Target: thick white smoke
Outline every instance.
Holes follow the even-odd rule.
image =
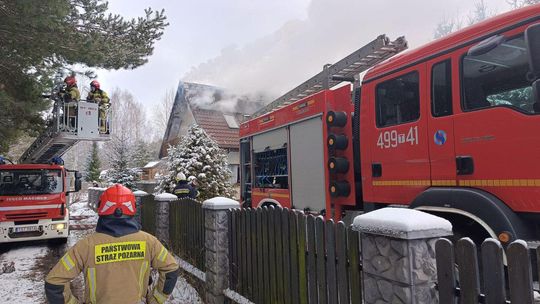
[[[243,47],[230,47],[222,50],[221,55],[195,67],[184,76],[185,81],[209,84],[221,87],[241,95],[262,94],[266,96],[278,97],[320,71],[325,63],[332,63],[342,58],[382,34],[386,34],[392,39],[405,35],[410,46],[414,47],[431,40],[436,24],[445,18],[454,16],[460,12],[466,13],[473,6],[473,1],[467,0],[444,1],[422,0],[399,1],[395,0],[364,1],[359,0],[313,0],[309,7],[307,20],[295,20],[287,23],[274,33],[259,39]]]

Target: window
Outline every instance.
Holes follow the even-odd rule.
[[[61,193],[63,188],[62,176],[60,170],[0,170],[0,195],[41,194],[54,194]]]
[[[451,76],[451,60],[447,60],[436,64],[432,67],[432,73],[431,77],[432,82],[431,93],[431,112],[434,117],[440,117],[450,115],[452,114],[452,99]]]
[[[412,72],[390,80],[383,82],[376,87],[376,121],[377,127],[385,127],[400,124],[417,120],[419,117],[419,110],[420,106],[419,97],[419,77],[418,72]]]
[[[465,55],[462,60],[462,105],[465,110],[473,110],[500,106],[511,108],[524,113],[533,114],[538,114],[540,111],[540,105],[535,105],[532,94],[531,81],[527,79],[528,67],[528,56],[523,36],[520,36],[506,41],[484,54],[475,56]]]

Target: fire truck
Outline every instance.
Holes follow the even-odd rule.
[[[337,219],[389,206],[409,207],[436,214],[452,221],[456,235],[466,235],[479,240],[490,236],[506,244],[514,239],[540,240],[540,70],[540,4],[497,16],[434,41],[417,49],[405,51],[407,44],[403,37],[392,41],[385,36],[381,36],[335,64],[325,66],[321,72],[257,112],[240,126],[241,182],[241,200],[246,207],[279,206],[323,214],[329,219]]]
[[[53,239],[58,242],[66,242],[69,232],[69,213],[68,208],[70,193],[76,192],[81,189],[81,174],[76,171],[66,169],[60,157],[78,142],[83,140],[96,141],[104,141],[109,140],[108,123],[98,122],[98,104],[81,101],[76,104],[64,103],[61,97],[61,79],[51,94],[46,96],[54,101],[53,114],[47,127],[22,155],[17,165],[0,156],[0,243],[49,239]],[[106,125],[107,130],[99,129],[102,125]]]

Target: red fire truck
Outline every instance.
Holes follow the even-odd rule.
[[[540,52],[540,5],[535,5],[492,18],[411,51],[399,53],[407,47],[403,37],[392,42],[383,35],[335,64],[325,66],[323,71],[270,104],[241,125],[241,195],[244,205],[254,207],[274,205],[326,214],[327,218],[341,219],[343,214],[365,212],[391,205],[407,206],[436,214],[451,220],[458,235],[464,234],[481,239],[490,235],[506,243],[517,238],[540,239],[540,129]]]
[[[68,172],[62,165],[56,164],[8,164],[0,158],[0,243],[9,242],[49,239],[57,239],[61,241],[66,241],[68,236],[69,219],[67,199],[70,192],[79,191],[81,186],[80,176],[79,172]],[[74,190],[70,191],[68,177],[75,177]]]

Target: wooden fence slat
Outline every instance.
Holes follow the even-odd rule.
[[[248,299],[252,300],[253,302],[256,301],[254,294],[255,290],[254,289],[254,276],[255,270],[253,258],[253,250],[254,250],[252,234],[253,231],[252,226],[253,221],[252,217],[253,213],[253,209],[249,208],[246,211],[247,218],[246,223],[246,231],[247,265],[247,274],[248,276],[247,281],[248,291],[246,295]]]
[[[282,236],[283,269],[284,302],[283,303],[287,304],[291,304],[291,267],[290,263],[291,261],[290,238],[289,214],[290,210],[284,207],[281,214]]]
[[[362,304],[362,294],[360,261],[359,242],[359,233],[353,230],[349,227],[347,230],[347,234],[349,265],[348,271],[349,271],[350,292],[350,296],[351,304]]]
[[[298,236],[297,243],[298,260],[299,286],[299,303],[303,304],[307,304],[309,299],[308,292],[307,268],[306,265],[306,227],[306,215],[299,213],[294,214],[297,218],[297,227],[298,231],[297,236]]]
[[[523,241],[518,241],[510,244],[507,249],[508,267],[508,272],[511,303],[530,304],[534,303],[532,279],[532,273],[531,266],[527,244]]]
[[[337,304],[338,302],[337,286],[336,267],[336,253],[335,230],[335,225],[333,220],[328,220],[325,224],[325,242],[326,252],[327,260],[326,258],[327,281],[328,303],[331,304]]]
[[[292,211],[288,213],[289,226],[290,240],[290,264],[291,284],[290,282],[291,290],[291,299],[293,304],[300,304],[299,291],[299,279],[300,275],[299,266],[298,243],[298,232],[297,219],[296,212]]]
[[[257,224],[257,209],[251,209],[251,229],[250,233],[252,249],[251,247],[253,274],[252,289],[253,287],[253,296],[254,302],[259,303],[261,302],[261,299],[259,293],[261,290],[259,287],[258,281],[260,269],[258,266],[258,259]]]
[[[459,270],[460,294],[460,303],[464,304],[477,303],[480,292],[479,281],[479,276],[477,256],[477,248],[473,241],[469,238],[463,238],[458,240],[456,248],[456,259]]]
[[[228,220],[229,250],[229,285],[232,290],[235,290],[235,282],[234,278],[235,268],[235,247],[234,224],[234,210],[231,210],[228,214]]]
[[[282,256],[283,248],[282,242],[283,238],[283,232],[281,220],[281,212],[282,208],[278,206],[275,210],[275,215],[274,220],[276,252],[277,257],[276,262],[276,271],[278,296],[277,299],[278,303],[284,303],[284,284],[283,261],[283,254]]]
[[[312,214],[307,217],[307,231],[308,251],[307,260],[308,270],[308,280],[309,302],[310,304],[314,304],[318,303],[318,294],[317,287],[318,285],[317,280],[316,247],[315,218]]]
[[[229,232],[230,237],[231,241],[231,250],[230,273],[230,283],[231,289],[236,291],[238,282],[237,278],[238,268],[237,270],[238,262],[238,257],[237,259],[238,254],[237,233],[236,229],[237,225],[236,220],[237,222],[237,210],[231,210],[230,215],[231,213],[231,218],[230,224],[231,228]]]
[[[256,208],[256,225],[257,255],[257,260],[258,276],[257,281],[258,303],[264,303],[264,292],[266,288],[264,283],[264,279],[265,273],[264,275],[263,258],[263,244],[262,227],[263,223],[262,218],[263,210],[260,208]]]
[[[271,298],[272,293],[271,292],[271,280],[272,276],[270,272],[270,268],[269,266],[270,262],[269,255],[269,238],[268,234],[269,228],[269,220],[270,210],[264,206],[262,216],[262,232],[263,258],[264,288],[264,303],[271,303],[272,299]]]
[[[248,290],[248,269],[247,246],[246,226],[247,218],[247,212],[244,208],[241,213],[241,233],[240,237],[241,237],[240,241],[242,244],[242,254],[241,252],[242,258],[241,263],[242,267],[241,288],[241,294],[248,296],[249,291]]]
[[[269,241],[269,251],[270,261],[269,265],[271,278],[271,303],[278,303],[278,290],[277,265],[276,230],[276,220],[275,220],[277,212],[275,207],[270,206],[269,211],[268,227]]]
[[[236,273],[236,288],[235,290],[240,293],[242,292],[242,261],[243,263],[242,256],[242,252],[241,229],[241,222],[242,210],[240,209],[236,211],[236,229],[235,233],[236,237],[237,256],[236,265],[237,272]]]
[[[326,258],[325,253],[325,240],[324,221],[321,217],[317,217],[315,220],[316,249],[317,279],[318,295],[319,303],[327,303],[327,288],[326,267],[325,262]]]
[[[439,239],[436,243],[436,262],[438,283],[439,301],[440,304],[454,304],[456,299],[455,292],[456,282],[454,268],[454,247],[451,241],[447,239]]]
[[[482,266],[483,278],[483,292],[485,295],[485,304],[493,304],[504,303],[506,300],[503,258],[503,249],[499,241],[489,238],[484,241],[481,246],[482,260],[483,268]]]
[[[345,224],[342,222],[338,222],[335,229],[336,239],[337,276],[337,287],[339,303],[350,303],[349,296],[349,292],[348,275],[347,268],[348,264],[347,257],[346,230]]]

